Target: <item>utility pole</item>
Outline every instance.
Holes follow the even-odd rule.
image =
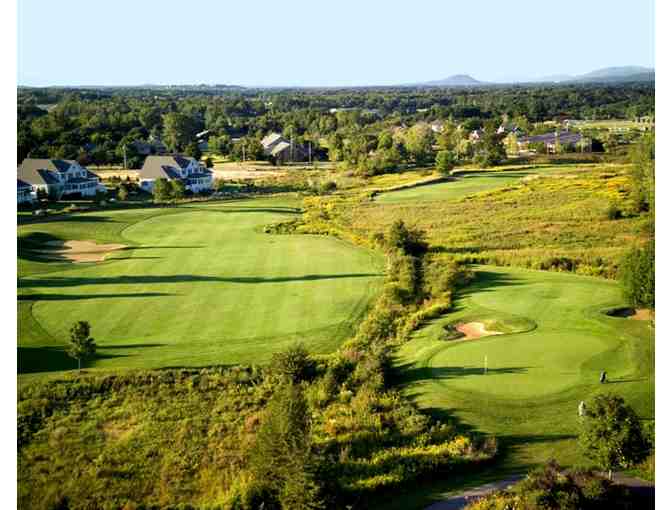
[[[126,149],[126,145],[123,146],[124,162],[124,169],[127,169],[127,160]]]

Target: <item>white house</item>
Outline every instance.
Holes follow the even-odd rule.
[[[97,191],[106,191],[105,186],[101,184],[98,176],[80,165],[75,160],[43,159],[28,158],[23,160],[17,171],[17,179],[30,186],[32,195],[37,196],[38,191],[41,190],[59,199],[63,196],[68,195],[95,196]]]
[[[213,176],[211,171],[200,164],[195,158],[178,155],[170,156],[149,156],[146,158],[142,168],[139,172],[140,185],[145,191],[152,192],[155,180],[163,178],[169,181],[176,180],[181,180],[184,184],[186,189],[196,193],[203,191],[209,191],[213,189]]]

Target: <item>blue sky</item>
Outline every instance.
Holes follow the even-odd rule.
[[[108,2],[73,0],[18,0],[18,82],[22,85],[89,85],[221,83],[255,86],[285,85],[298,86],[394,84],[435,80],[455,74],[467,74],[484,81],[501,81],[559,74],[579,74],[603,67],[626,65],[654,66],[654,0],[517,0],[371,1],[364,0],[296,1],[116,0]]]

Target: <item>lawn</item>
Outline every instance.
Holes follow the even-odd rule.
[[[267,362],[272,353],[300,340],[314,353],[332,352],[348,335],[381,284],[381,258],[369,251],[329,237],[271,235],[260,232],[261,226],[293,217],[297,202],[283,198],[154,209],[90,213],[19,227],[19,369],[20,373],[58,371],[77,366],[62,350],[71,324],[78,320],[88,320],[99,348],[90,368],[148,368]],[[30,250],[46,239],[92,240],[126,244],[129,248],[110,254],[105,262],[82,264],[43,261]]]
[[[499,476],[522,471],[551,457],[566,465],[583,462],[575,442],[578,403],[600,392],[613,392],[624,396],[644,420],[654,418],[654,347],[653,330],[649,322],[607,316],[604,311],[623,304],[617,283],[605,280],[568,274],[486,266],[476,266],[477,279],[457,300],[455,311],[428,323],[397,351],[398,384],[420,407],[437,416],[456,420],[462,427],[497,435],[503,455],[490,472]],[[443,326],[459,321],[491,321],[502,326],[525,323],[524,332],[462,340],[447,340]],[[424,503],[455,487],[455,479],[424,489]],[[601,370],[608,372],[608,383],[602,386],[598,380]],[[482,472],[471,482],[488,481],[488,472]],[[405,499],[394,508],[415,508]],[[414,500],[421,495],[413,493],[408,497]],[[484,371],[486,355],[488,370]]]

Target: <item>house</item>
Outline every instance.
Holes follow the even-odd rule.
[[[579,148],[583,151],[587,152],[591,152],[592,143],[591,139],[586,137],[581,134],[567,131],[557,131],[538,135],[518,138],[518,145],[520,150],[529,150],[532,144],[539,144],[543,143],[548,153],[556,153],[557,145],[574,148]]]
[[[163,178],[169,181],[178,180],[184,183],[185,189],[195,193],[205,191],[209,191],[213,189],[213,178],[212,171],[201,165],[196,159],[179,155],[161,156],[152,155],[147,157],[139,173],[140,186],[144,191],[152,192],[155,180]]]
[[[264,154],[273,158],[275,162],[281,164],[289,162],[305,161],[307,158],[307,153],[304,147],[300,144],[295,144],[277,133],[271,133],[261,140],[261,144],[263,148]]]
[[[27,158],[23,160],[17,171],[17,179],[31,186],[31,192],[35,197],[40,190],[59,199],[65,195],[95,196],[97,191],[106,191],[105,186],[101,184],[98,176],[80,165],[77,161],[72,160]]]
[[[146,143],[145,141],[137,140],[131,143],[131,144],[139,155],[145,156],[152,155],[162,155],[167,153],[167,147],[160,139],[150,136]]]
[[[34,198],[32,194],[32,187],[30,184],[23,181],[17,178],[17,204],[20,204],[29,202],[33,202]]]

